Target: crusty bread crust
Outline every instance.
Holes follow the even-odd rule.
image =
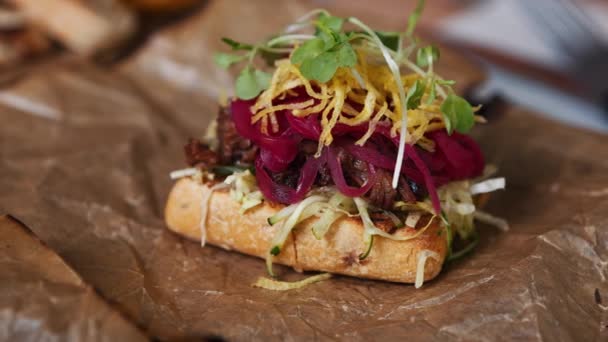
[[[440,272],[447,250],[445,233],[436,219],[429,228],[417,238],[406,241],[396,241],[376,236],[370,255],[359,263],[357,256],[364,250],[363,235],[363,227],[360,220],[355,218],[344,218],[336,222],[322,240],[317,240],[313,235],[310,228],[316,218],[311,218],[299,224],[287,240],[281,253],[273,259],[273,262],[291,266],[297,270],[314,270],[367,278],[412,284],[415,280],[418,255],[422,250],[432,250],[440,255],[440,262],[428,257],[426,262],[424,276],[425,281],[433,278]],[[263,258],[267,255],[273,237],[281,225],[270,226],[266,220],[282,208],[265,203],[249,210],[244,214],[239,214],[239,204],[231,198],[226,190],[219,190],[212,193],[207,220],[207,243],[229,250],[235,250],[246,254]],[[200,240],[201,236],[200,225],[202,193],[210,191],[209,187],[184,177],[176,183],[170,193],[165,210],[166,223],[171,230],[192,240]],[[394,234],[413,235],[417,230],[407,227],[399,230]]]

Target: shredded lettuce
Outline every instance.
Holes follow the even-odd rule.
[[[476,209],[475,207],[476,206],[471,203],[455,203],[454,206],[454,210],[460,215],[464,216],[469,215],[474,213]]]
[[[505,178],[502,177],[498,178],[493,178],[482,181],[474,184],[470,186],[470,193],[473,195],[491,192],[502,189],[505,189],[506,183]]]
[[[344,213],[331,210],[327,210],[321,215],[317,221],[313,224],[312,229],[313,234],[317,240],[321,240],[333,224],[335,222],[344,216]]]
[[[278,212],[274,215],[268,218],[268,222],[271,226],[279,222],[284,220],[292,214],[295,210],[297,206],[297,203],[296,203],[283,208]]]
[[[420,251],[417,258],[418,258],[416,271],[415,286],[416,289],[420,288],[424,282],[424,276],[425,266],[426,262],[429,257],[437,261],[437,262],[441,262],[441,257],[437,252],[430,250],[424,250]]]
[[[417,224],[421,217],[421,213],[419,212],[410,212],[407,217],[405,223],[406,226],[410,227],[415,228]]]
[[[464,240],[469,240],[474,232],[474,219],[493,225],[503,230],[508,230],[508,223],[503,219],[495,217],[482,211],[475,207],[473,199],[473,195],[490,192],[505,188],[505,178],[492,178],[479,181],[471,185],[471,181],[461,181],[449,183],[439,189],[439,195],[441,200],[441,204],[447,220],[454,231],[457,234]],[[487,175],[493,173],[495,168],[488,168],[484,174]]]
[[[322,213],[317,221],[312,225],[312,233],[318,240],[322,239],[334,222],[345,216],[352,205],[352,199],[338,192],[334,192],[336,193],[330,198],[328,203],[329,207]]]
[[[396,228],[401,228],[405,225],[404,224],[400,218],[392,212],[387,210],[383,210],[383,213],[390,218],[392,222]]]
[[[363,237],[364,245],[364,252],[360,255],[360,259],[364,259],[369,255],[373,241],[373,236],[377,235],[389,239],[397,241],[405,241],[414,239],[420,236],[432,223],[436,216],[434,215],[429,221],[426,226],[418,230],[415,234],[404,236],[400,236],[396,234],[390,234],[376,227],[370,217],[368,210],[368,204],[363,198],[356,197],[354,200],[364,227]]]
[[[302,201],[284,208],[268,219],[270,226],[282,222],[282,225],[274,237],[266,259],[268,273],[273,277],[272,264],[272,257],[279,254],[291,231],[301,222],[313,216],[318,218],[311,226],[313,235],[318,239],[322,239],[336,221],[345,216],[360,216],[364,229],[363,237],[364,247],[359,259],[365,259],[371,252],[375,235],[397,241],[405,241],[417,238],[429,227],[437,216],[433,215],[425,227],[420,228],[413,234],[390,234],[376,227],[369,214],[369,203],[361,198],[350,198],[331,188],[320,188],[314,190]],[[505,231],[510,228],[505,220],[479,210],[474,206],[473,195],[504,189],[505,185],[505,178],[485,178],[495,171],[488,168],[480,178],[475,180],[452,182],[440,188],[439,193],[443,209],[442,218],[447,231],[448,246],[454,234],[470,242],[466,247],[452,254],[450,245],[447,259],[451,260],[464,256],[476,247],[479,239],[472,224],[474,219],[497,227]],[[230,196],[241,204],[240,214],[263,203],[264,197],[258,188],[255,176],[248,169],[228,176],[223,183],[219,183],[204,191],[201,203],[201,245],[204,246],[206,241],[206,222],[212,193],[219,189],[230,188]],[[427,201],[413,203],[395,202],[395,209],[407,212],[405,223],[391,211],[385,211],[398,227],[405,225],[414,229],[424,214],[433,214],[432,205]],[[328,278],[330,274],[323,274],[292,283],[261,278],[253,286],[274,290],[284,290],[295,289]],[[416,274],[416,289],[423,285],[424,279],[424,271],[426,260],[431,257],[439,262],[440,256],[435,251],[424,250],[419,253]],[[192,177],[202,174],[197,168],[188,168],[171,172],[171,178]]]
[[[358,197],[354,199],[360,216],[364,226],[364,234],[374,235],[378,235],[383,237],[389,239],[397,241],[405,241],[413,239],[419,236],[425,229],[429,227],[431,222],[434,220],[435,216],[433,216],[427,225],[416,232],[416,234],[405,236],[397,236],[397,234],[390,234],[376,227],[371,219],[369,215],[368,209],[368,205],[366,201]]]
[[[473,214],[476,210],[470,190],[470,185],[469,181],[459,181],[447,184],[439,189],[439,196],[441,200],[441,206],[445,216],[446,220],[456,233],[465,241],[474,232]]]
[[[171,172],[169,177],[173,180],[174,180],[185,177],[193,176],[201,172],[200,171],[200,170],[196,168],[187,168],[183,169],[177,170]]]
[[[301,221],[301,215],[307,207],[315,203],[321,202],[326,200],[326,197],[315,195],[307,198],[296,204],[292,214],[285,221],[274,237],[271,243],[271,247],[266,258],[266,264],[268,273],[272,276],[274,276],[272,269],[272,257],[277,255],[280,253],[283,246],[293,228]]]
[[[507,221],[501,218],[492,215],[483,211],[477,210],[476,210],[474,214],[475,219],[479,220],[481,222],[492,225],[502,230],[503,231],[508,231],[509,229],[509,225]]]
[[[365,248],[363,252],[359,255],[359,259],[362,260],[366,259],[370,254],[373,246],[374,239],[374,235],[370,234],[364,234],[364,242]]]
[[[239,209],[239,214],[243,214],[248,210],[257,206],[262,203],[263,203],[263,194],[258,190],[253,192],[252,192],[244,196],[240,210]]]
[[[217,190],[226,188],[230,185],[224,183],[220,183],[215,185],[208,189],[205,185],[201,186],[203,192],[201,202],[201,214],[200,221],[199,225],[201,233],[201,246],[204,247],[206,243],[206,239],[207,225],[206,223],[208,214],[209,206],[213,192]]]
[[[230,194],[233,199],[242,204],[239,213],[242,214],[246,212],[246,211],[263,203],[264,199],[263,194],[258,190],[255,176],[248,169],[243,171],[234,173],[225,178],[224,183],[231,186]]]
[[[331,274],[327,273],[323,273],[313,276],[309,277],[299,281],[291,282],[279,281],[263,277],[258,278],[258,279],[252,286],[269,290],[280,291],[284,291],[302,288],[302,287],[331,278]]]
[[[299,203],[295,203],[286,207],[285,207],[275,214],[267,219],[268,223],[272,226],[280,222],[285,220],[291,216],[294,212],[297,207],[298,207]],[[323,202],[316,202],[307,207],[302,213],[299,221],[304,220],[312,216],[318,215],[328,208],[328,204]],[[322,196],[321,194],[316,196]]]
[[[311,196],[297,203],[294,211],[284,223],[279,232],[273,241],[272,246],[273,248],[277,247],[281,248],[287,237],[289,233],[296,225],[301,219],[302,214],[307,207],[315,203],[321,202],[325,200],[325,198],[321,196]]]
[[[473,232],[471,242],[466,246],[458,251],[449,254],[447,260],[450,261],[456,260],[463,257],[472,251],[476,247],[479,242],[479,236],[477,232]]]

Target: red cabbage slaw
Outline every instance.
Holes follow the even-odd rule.
[[[319,157],[309,156],[300,169],[300,174],[295,188],[275,182],[269,173],[285,171],[295,159],[299,152],[299,145],[304,139],[318,142],[322,130],[318,113],[303,117],[294,116],[291,111],[285,110],[275,113],[279,122],[279,132],[271,134],[263,134],[258,124],[251,124],[252,113],[250,109],[256,101],[235,99],[231,104],[232,117],[239,134],[255,143],[260,149],[255,161],[256,177],[260,189],[266,198],[272,201],[284,204],[292,204],[301,201],[312,188],[319,171],[325,165],[329,166],[332,180],[340,192],[349,197],[362,197],[374,186],[376,169],[394,170],[394,163],[399,136],[392,136],[390,126],[382,122],[377,124],[371,138],[362,146],[355,145],[355,141],[368,131],[368,123],[352,126],[339,123],[331,130],[335,141],[329,146],[325,147]],[[435,211],[440,214],[440,204],[436,189],[449,182],[477,177],[482,174],[485,163],[481,150],[475,141],[468,136],[455,132],[449,136],[445,130],[436,130],[425,135],[436,143],[436,151],[430,152],[414,145],[407,145],[401,174],[419,184],[428,192]],[[338,153],[348,153],[368,164],[368,173],[366,182],[360,187],[354,187],[347,184]]]

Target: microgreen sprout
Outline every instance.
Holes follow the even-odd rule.
[[[324,83],[329,82],[340,68],[349,68],[360,86],[365,90],[365,81],[356,68],[359,61],[356,51],[360,49],[369,55],[380,57],[389,69],[397,86],[401,116],[399,145],[392,184],[396,189],[405,155],[405,145],[408,141],[408,111],[419,109],[423,105],[432,105],[438,98],[446,129],[451,135],[453,131],[467,133],[474,124],[474,111],[472,106],[464,99],[454,94],[452,87],[454,81],[443,79],[434,72],[434,66],[440,59],[439,49],[432,45],[420,47],[418,40],[413,37],[413,33],[422,13],[425,1],[418,0],[417,6],[409,17],[405,32],[387,32],[375,31],[355,17],[343,18],[331,15],[328,11],[321,9],[314,10],[301,17],[293,24],[288,26],[283,33],[257,44],[242,43],[228,38],[222,40],[232,49],[232,53],[217,53],[214,61],[223,68],[228,68],[236,64],[244,64],[236,80],[236,96],[242,99],[251,99],[256,97],[269,86],[272,75],[254,65],[256,55],[261,54],[270,64],[279,58],[290,58],[291,63],[296,66],[304,77],[309,80]],[[418,80],[406,90],[401,78],[401,69],[408,69],[419,76]],[[415,61],[410,60],[411,56],[415,52]],[[345,26],[350,26],[353,30],[345,30]]]

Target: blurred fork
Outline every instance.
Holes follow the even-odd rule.
[[[608,112],[608,45],[599,38],[595,26],[590,18],[579,5],[571,0],[520,0],[519,3],[534,24],[554,48],[558,49],[563,52],[568,61],[567,73],[580,83],[589,98],[598,103]]]

